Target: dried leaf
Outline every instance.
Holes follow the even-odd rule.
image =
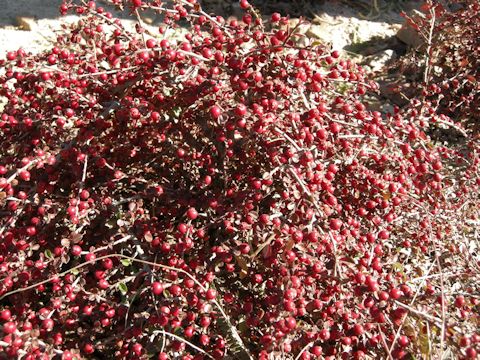
[[[145,233],[144,236],[145,240],[149,243],[152,242],[153,238],[152,234],[149,232]]]
[[[272,256],[272,250],[270,245],[267,245],[262,251],[262,255],[264,259],[266,259]]]
[[[128,206],[130,212],[134,212],[137,208],[137,204],[134,202],[130,202]]]
[[[388,191],[385,192],[384,191],[382,195],[384,200],[388,201],[391,197],[392,194]]]
[[[76,244],[82,241],[83,237],[84,236],[80,234],[75,232],[72,232],[70,235],[70,239],[73,244]]]
[[[240,273],[240,277],[241,279],[245,278],[248,274],[248,265],[245,258],[241,256],[235,256],[235,258],[241,270]]]
[[[285,247],[285,252],[290,251],[293,247],[295,244],[294,240],[292,239],[290,239],[287,243]]]

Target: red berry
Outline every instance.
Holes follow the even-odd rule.
[[[320,330],[319,335],[319,336],[321,340],[325,341],[329,339],[330,339],[330,332],[328,331],[329,330],[324,329]]]
[[[466,355],[468,359],[477,359],[477,351],[472,347],[471,347],[466,350]]]
[[[109,287],[109,283],[104,279],[100,279],[98,282],[98,287],[103,290],[107,289]]]
[[[5,321],[6,321],[10,320],[11,316],[11,311],[7,309],[0,311],[0,319],[1,319]]]
[[[280,14],[276,12],[272,14],[271,17],[271,21],[275,23],[276,22],[278,22],[281,18],[281,14]]]
[[[151,286],[152,288],[152,292],[157,296],[163,293],[164,287],[162,283],[158,282],[153,282]]]
[[[16,59],[17,55],[15,51],[9,51],[6,56],[7,60],[11,61]]]
[[[462,296],[458,296],[455,300],[455,306],[458,308],[463,307],[465,304],[465,298]]]
[[[54,325],[54,321],[51,319],[49,318],[42,321],[42,328],[48,331],[51,331],[53,329]]]
[[[142,354],[142,350],[143,348],[141,344],[140,343],[136,343],[132,346],[132,350],[135,355],[140,356]]]
[[[153,48],[157,46],[157,44],[156,40],[152,39],[148,39],[146,42],[146,46],[149,48]]]
[[[13,334],[16,330],[16,324],[13,322],[7,322],[3,325],[3,329],[4,333],[9,334]]]
[[[216,290],[211,288],[209,289],[208,289],[205,295],[206,299],[208,300],[212,300],[216,298],[217,294]]]
[[[236,106],[235,113],[239,116],[244,116],[246,114],[247,110],[246,106],[244,104],[240,104]]]
[[[217,106],[213,106],[210,110],[211,115],[216,119],[220,117],[222,114],[222,113],[221,109]]]
[[[88,305],[84,306],[84,307],[82,311],[84,315],[89,316],[91,315],[93,311],[93,307]]]
[[[364,327],[360,324],[355,324],[353,328],[353,331],[356,336],[359,336],[363,334],[364,332]]]
[[[26,170],[24,170],[19,173],[20,178],[24,181],[30,181],[31,175],[30,177],[30,172]]]
[[[195,330],[193,326],[189,326],[185,328],[184,333],[184,334],[186,338],[190,338],[194,336]]]
[[[389,293],[389,294],[392,299],[396,300],[402,296],[402,291],[396,288],[392,288]]]
[[[401,335],[398,339],[398,343],[401,347],[405,347],[409,344],[409,340],[407,336],[403,335]]]
[[[388,239],[390,235],[388,231],[384,230],[381,230],[378,234],[378,238],[384,240]]]
[[[84,200],[86,200],[90,197],[90,193],[86,190],[82,190],[80,193],[80,198]]]
[[[330,229],[333,230],[338,230],[340,229],[342,225],[342,221],[338,219],[331,219],[330,222]]]
[[[48,63],[51,65],[53,65],[57,63],[57,57],[54,55],[49,55],[47,59]]]
[[[292,330],[296,328],[297,324],[295,318],[291,317],[289,317],[285,319],[285,324],[288,329]]]
[[[240,7],[243,9],[247,9],[250,5],[247,0],[240,0]]]
[[[198,213],[196,209],[192,207],[187,210],[187,216],[190,220],[194,220],[198,217]]]
[[[210,317],[206,316],[202,316],[200,319],[200,326],[204,328],[206,328],[210,325],[211,321]]]
[[[76,256],[80,256],[82,251],[82,248],[80,246],[76,245],[73,246],[71,251],[72,255]]]
[[[88,343],[83,346],[83,352],[87,354],[92,354],[95,350],[94,346],[91,344]]]
[[[182,291],[181,287],[175,284],[171,286],[170,286],[168,290],[173,296],[177,297],[181,295]]]

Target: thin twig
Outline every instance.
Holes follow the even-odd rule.
[[[138,23],[139,29],[140,27],[139,31],[141,32],[142,39],[144,46],[144,48],[147,48],[145,35],[144,30],[143,22],[139,14],[138,9],[135,9],[135,13],[134,11]]]
[[[296,150],[300,152],[302,149],[290,136],[281,130],[277,127],[275,127],[274,130],[280,134],[293,145]]]
[[[294,360],[299,360],[302,354],[315,343],[313,342],[309,342],[311,343],[306,344],[298,354],[295,358]]]
[[[389,360],[394,360],[392,354],[391,355],[391,350],[389,349],[385,339],[385,337],[381,328],[380,324],[377,324],[380,335],[381,341],[384,348],[387,353]]]
[[[211,359],[215,359],[214,358],[202,349],[193,344],[185,339],[178,336],[169,332],[167,332],[163,330],[156,330],[152,332],[155,334],[162,334],[162,335],[171,337],[182,342],[206,356]]]
[[[427,46],[425,54],[425,63],[424,80],[425,84],[429,84],[430,62],[430,54],[432,47],[433,31],[434,31],[436,19],[435,8],[434,6],[430,6],[430,16],[431,14],[429,33],[428,32],[427,42]],[[432,5],[430,0],[426,2]]]

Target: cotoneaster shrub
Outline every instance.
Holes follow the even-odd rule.
[[[463,125],[471,129],[478,134],[480,117],[479,105],[480,101],[480,89],[479,85],[480,77],[480,36],[480,4],[473,0],[453,0],[448,2],[450,6],[444,6],[440,3],[429,1],[422,7],[424,14],[407,18],[412,27],[418,31],[419,35],[425,43],[421,49],[415,49],[407,56],[400,60],[396,67],[408,68],[413,75],[409,79],[415,86],[426,111],[437,111],[448,117],[459,125]]]
[[[8,53],[1,65],[0,94],[7,102],[0,119],[0,287],[1,355],[5,358],[41,359],[59,358],[214,359],[410,358],[448,353],[474,359],[479,349],[478,317],[479,263],[478,252],[479,147],[467,137],[462,149],[434,144],[424,133],[437,114],[424,115],[414,108],[389,114],[368,111],[361,95],[378,88],[357,65],[322,46],[298,47],[284,17],[273,13],[268,32],[245,0],[240,2],[246,13],[242,19],[229,21],[204,13],[195,0],[175,2],[171,8],[158,1],[113,2],[136,13],[152,7],[166,16],[158,34],[126,31],[121,22],[94,2],[62,4],[61,11],[82,14],[82,21],[65,31],[51,50],[34,56],[26,49]],[[181,23],[188,31],[184,39],[174,40],[166,36]]]

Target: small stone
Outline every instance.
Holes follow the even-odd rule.
[[[145,23],[150,25],[154,23],[154,19],[151,17],[144,17],[143,20]]]
[[[370,67],[372,72],[376,72],[379,71],[387,65],[388,63],[396,58],[396,55],[393,49],[388,49],[368,57],[367,58],[365,62]]]
[[[20,17],[16,17],[16,23],[19,29],[21,30],[28,31],[32,31],[37,27],[36,25],[36,21],[34,18],[30,17],[24,17],[18,16]]]

